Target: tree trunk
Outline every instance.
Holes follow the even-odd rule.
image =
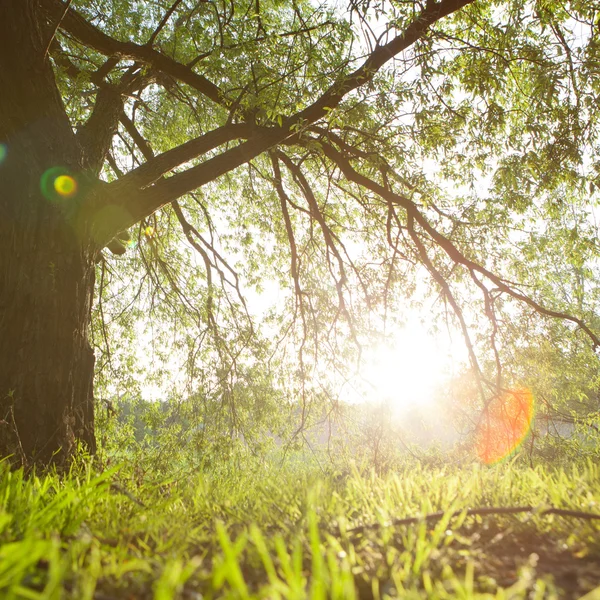
[[[80,172],[81,154],[56,86],[46,49],[55,27],[43,21],[36,0],[1,0],[0,5],[0,173],[0,457],[10,454],[23,463],[63,462],[80,439],[92,453],[95,449],[93,399],[94,354],[87,339],[94,283],[94,248],[87,235],[80,214],[85,201],[85,186]]]

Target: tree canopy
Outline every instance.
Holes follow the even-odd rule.
[[[245,381],[262,382],[245,395],[276,394],[262,367],[275,356],[293,355],[296,367],[277,388],[301,400],[322,392],[317,378],[322,369],[340,368],[359,352],[366,332],[382,326],[423,281],[440,298],[439,307],[464,335],[482,399],[490,398],[522,376],[513,357],[559,326],[565,346],[583,347],[585,369],[596,369],[594,352],[600,345],[596,286],[598,243],[593,213],[599,181],[598,108],[600,56],[599,33],[600,5],[587,1],[474,0],[309,2],[302,0],[146,0],[9,0],[0,10],[0,18],[11,33],[0,42],[3,63],[22,46],[27,71],[7,75],[13,104],[36,94],[42,78],[54,95],[38,112],[5,108],[0,113],[1,168],[10,169],[11,152],[28,137],[43,118],[53,122],[71,152],[39,174],[44,199],[76,235],[78,242],[97,266],[93,324],[101,386],[115,376],[131,377],[129,357],[114,347],[116,337],[136,339],[135,310],[159,314],[171,324],[156,330],[186,357],[187,377],[205,391],[212,385],[224,387],[233,417]],[[246,287],[271,285],[283,290],[283,310],[261,334],[247,308]],[[244,410],[259,411],[260,402],[249,397]]]

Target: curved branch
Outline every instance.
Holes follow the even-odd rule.
[[[283,188],[281,172],[278,159],[272,151],[270,155],[274,178],[275,187],[279,197],[287,236],[291,254],[291,272],[295,289],[297,302],[302,306],[302,291],[299,278],[299,261],[293,227],[287,205],[289,203],[289,199]]]
[[[326,221],[322,211],[319,206],[312,190],[309,184],[299,166],[294,163],[290,158],[281,152],[277,152],[276,155],[287,167],[300,187],[309,205],[311,216],[318,222],[324,237],[325,243],[330,252],[335,256],[340,273],[340,279],[335,283],[339,293],[346,282],[347,278],[342,257],[336,245],[333,233]]]
[[[109,188],[104,188],[109,195],[98,203],[115,204],[125,209],[122,214],[127,215],[117,226],[117,231],[126,228],[183,195],[246,163],[278,144],[299,139],[299,131],[323,117],[351,91],[369,82],[383,65],[423,36],[431,24],[474,1],[470,0],[443,0],[439,3],[431,2],[416,16],[403,32],[386,45],[377,47],[359,68],[333,85],[312,104],[305,109],[285,119],[280,127],[256,129],[254,134],[245,142],[183,172],[161,181],[141,192],[139,183],[134,181],[134,177],[111,183]],[[87,23],[83,18],[70,9],[65,20],[68,30],[78,32],[82,40],[100,51],[128,56],[149,64],[188,83],[182,76],[200,78],[188,68],[146,47],[114,40]],[[64,5],[58,0],[44,0],[45,4],[57,10]],[[220,99],[215,91],[205,90],[207,96]],[[196,84],[196,89],[206,87],[206,83]],[[178,148],[170,152],[179,152]]]
[[[186,219],[177,201],[173,201],[172,206],[174,211],[188,241],[192,246],[201,256],[204,261],[207,281],[207,291],[206,308],[210,331],[216,332],[217,328],[213,307],[214,303],[213,295],[212,266],[207,253],[196,241],[193,236],[194,228]]]
[[[476,373],[479,382],[480,382],[482,374],[465,320],[462,310],[453,294],[449,284],[446,279],[434,265],[429,257],[425,248],[414,227],[414,217],[410,212],[407,216],[407,229],[416,247],[421,260],[431,275],[441,288],[442,292],[450,304],[459,322],[460,326],[468,351],[471,364]],[[483,397],[483,390],[481,390]]]
[[[164,55],[147,45],[142,46],[132,42],[122,42],[109,36],[91,24],[74,10],[68,7],[65,13],[65,3],[60,0],[43,0],[43,6],[52,18],[57,19],[64,13],[64,17],[60,23],[60,29],[66,31],[83,44],[94,49],[107,56],[115,56],[132,59],[148,65],[181,81],[192,87],[217,104],[226,108],[231,104],[218,87],[204,76],[196,73],[190,68]]]

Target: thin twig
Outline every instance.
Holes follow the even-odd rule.
[[[161,21],[158,25],[148,41],[147,45],[151,47],[159,34],[163,28],[166,24],[168,20],[181,2],[181,0],[176,0],[173,4],[168,10]]]
[[[60,25],[67,13],[72,2],[72,0],[67,0],[64,10],[62,15],[57,22],[55,27],[48,41],[43,57],[44,60],[48,54],[51,44],[55,37],[57,32]]]
[[[135,503],[144,508],[147,508],[147,505],[133,495],[132,493],[117,484],[113,483],[110,486],[110,490],[114,492],[125,496]]]

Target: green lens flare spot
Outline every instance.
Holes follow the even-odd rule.
[[[8,153],[8,150],[6,144],[0,143],[0,166],[4,161]]]
[[[77,182],[73,176],[69,174],[68,170],[62,167],[52,167],[45,171],[41,177],[40,184],[40,188],[43,195],[46,199],[52,202],[57,202],[65,199],[72,198],[76,195],[78,187]]]

